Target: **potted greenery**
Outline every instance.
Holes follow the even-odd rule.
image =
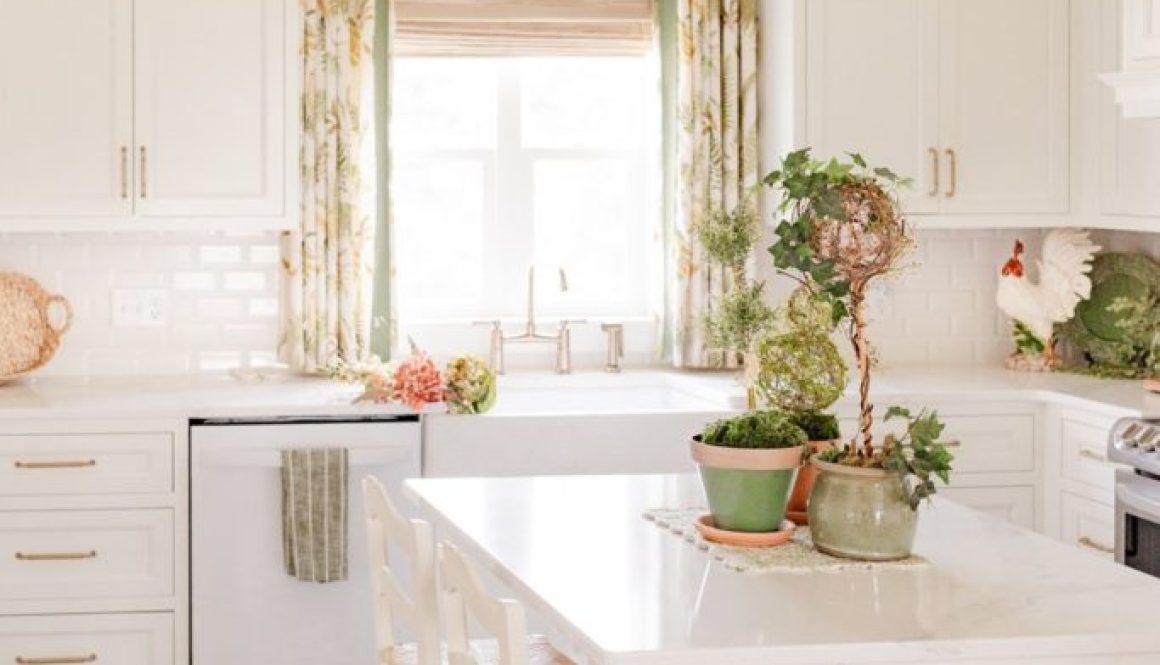
[[[847,383],[847,366],[829,335],[834,329],[830,305],[817,300],[809,289],[800,286],[777,311],[774,333],[758,342],[756,388],[765,403],[786,412],[792,421],[807,433],[811,453],[818,453],[836,445],[840,435],[836,416],[825,412],[841,395]],[[799,524],[808,523],[807,506],[816,476],[816,468],[807,464],[798,473],[789,504],[789,518]]]
[[[697,224],[696,232],[708,258],[721,269],[724,276],[724,292],[714,309],[704,315],[701,322],[709,347],[724,354],[736,353],[736,359],[743,369],[748,410],[758,408],[753,377],[755,343],[769,330],[774,318],[774,310],[764,301],[764,282],[748,279],[746,267],[758,235],[758,216],[751,200],[747,199],[731,210],[715,209]]]
[[[765,185],[782,189],[776,242],[769,248],[777,270],[794,278],[830,308],[833,324],[846,323],[859,374],[859,429],[853,441],[815,456],[812,461],[819,473],[808,507],[813,540],[818,549],[831,554],[866,560],[888,560],[910,555],[920,500],[935,493],[934,476],[947,483],[953,457],[938,440],[943,428],[934,412],[923,411],[915,416],[900,408],[888,409],[887,418],[903,418],[908,422],[904,436],[875,439],[873,411],[869,398],[873,354],[867,337],[866,293],[870,281],[897,269],[913,242],[897,201],[897,189],[910,183],[885,168],[870,168],[862,157],[851,153],[849,162],[832,159],[825,163],[811,158],[808,148],[788,154],[779,168],[762,179]]]
[[[751,412],[732,418],[710,423],[691,443],[692,458],[697,462],[715,527],[729,531],[758,533],[778,531],[785,515],[787,501],[804,454],[808,435],[784,414],[771,410]]]

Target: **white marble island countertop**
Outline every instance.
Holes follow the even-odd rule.
[[[492,479],[425,479],[408,481],[408,489],[442,536],[459,544],[481,566],[491,571],[546,626],[550,637],[574,660],[592,665],[656,665],[808,663],[1160,663],[1160,639],[1155,610],[1160,594],[1160,581],[942,499],[922,509],[915,551],[928,565],[833,571],[743,573],[729,570],[692,545],[641,518],[645,509],[703,505],[699,482],[692,476],[584,476]]]

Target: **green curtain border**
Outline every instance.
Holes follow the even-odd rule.
[[[678,0],[657,0],[656,13],[658,32],[660,63],[662,153],[661,157],[662,175],[661,201],[663,257],[663,320],[661,324],[659,355],[662,361],[671,360],[675,345],[674,332],[675,296],[672,286],[677,270],[674,252],[674,238],[676,214],[677,180],[677,118]]]
[[[371,352],[384,361],[391,359],[393,345],[392,332],[390,273],[391,218],[390,183],[391,171],[389,141],[390,91],[391,68],[389,42],[392,21],[391,12],[393,0],[375,0],[375,31],[373,43],[374,87],[375,104],[376,210],[374,250],[374,275],[372,297]]]

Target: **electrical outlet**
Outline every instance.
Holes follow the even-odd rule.
[[[112,324],[117,327],[153,327],[165,325],[168,306],[168,294],[165,290],[157,289],[117,289],[112,292]]]

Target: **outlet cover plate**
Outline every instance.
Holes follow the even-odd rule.
[[[115,327],[162,327],[166,322],[168,310],[168,292],[162,289],[115,289],[112,293],[112,322]]]

